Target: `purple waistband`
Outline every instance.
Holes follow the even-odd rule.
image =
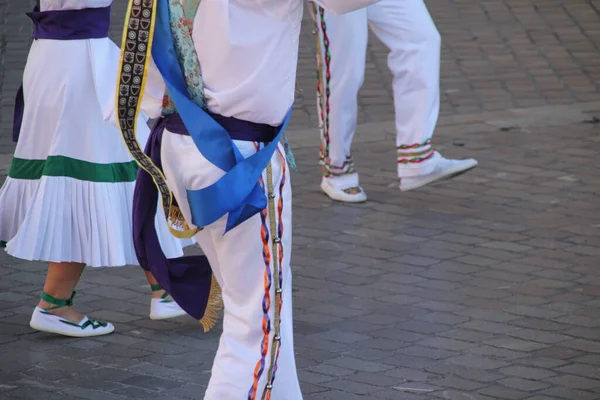
[[[101,8],[89,8],[78,10],[60,10],[40,12],[37,6],[34,11],[26,14],[34,22],[34,28],[32,36],[35,39],[70,40],[76,40],[102,38],[108,37],[110,25],[110,6]]]
[[[265,143],[269,143],[276,137],[279,128],[266,124],[260,124],[242,120],[232,117],[226,117],[216,114],[208,114],[225,129],[229,134],[232,140],[247,141]],[[165,128],[171,132],[182,135],[189,135],[189,134],[179,114],[173,114],[164,117]]]

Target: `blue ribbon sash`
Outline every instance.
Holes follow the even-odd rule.
[[[176,54],[169,22],[168,0],[158,0],[152,51],[153,58],[165,82],[168,91],[187,129],[199,152],[211,163],[226,172],[222,178],[212,185],[200,190],[186,190],[192,214],[192,223],[200,228],[209,225],[229,213],[225,233],[267,207],[266,195],[259,183],[259,179],[274,153],[286,127],[291,114],[290,110],[274,139],[258,152],[245,159],[238,150],[227,131],[204,110],[189,99],[184,76],[181,70]]]

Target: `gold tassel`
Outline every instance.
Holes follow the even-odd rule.
[[[224,308],[222,297],[222,292],[220,287],[213,273],[211,280],[211,286],[207,306],[203,317],[198,321],[202,324],[205,333],[206,333],[213,329],[219,317],[219,312]]]
[[[173,227],[181,229],[185,232],[194,232],[191,236],[195,235],[199,231],[203,228],[197,228],[193,231],[192,231],[190,227],[187,223],[179,207],[171,205],[169,212],[168,222],[170,223],[170,228]],[[181,237],[184,238],[190,238],[188,237]]]
[[[174,226],[179,228],[183,228],[187,224],[185,220],[179,207],[171,205],[168,218],[170,223]]]

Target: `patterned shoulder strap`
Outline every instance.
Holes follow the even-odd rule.
[[[173,205],[172,194],[161,171],[141,149],[136,138],[136,124],[139,114],[141,103],[141,99],[146,81],[146,73],[149,67],[151,56],[152,43],[154,32],[157,0],[129,0],[122,41],[117,94],[117,106],[119,123],[123,138],[130,153],[139,165],[143,169],[151,176],[161,195],[162,205],[170,232],[177,238],[191,238],[199,229],[190,229],[177,207]]]

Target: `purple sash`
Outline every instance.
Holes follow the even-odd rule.
[[[158,282],[187,313],[197,319],[202,318],[207,307],[211,287],[212,271],[206,256],[186,256],[173,259],[167,259],[160,246],[154,222],[157,208],[158,192],[150,175],[140,168],[138,172],[134,194],[133,205],[133,226],[134,246],[138,260],[143,269],[151,271]],[[267,142],[271,141],[276,134],[276,128],[262,124],[257,124],[233,118],[212,115],[228,132],[233,140]],[[161,143],[165,128],[174,134],[189,135],[179,115],[173,114],[159,119],[154,126],[144,152],[149,156],[157,167],[162,169],[161,158]]]
[[[250,141],[262,143],[270,143],[277,135],[279,128],[264,124],[254,123],[242,120],[232,117],[225,117],[218,114],[209,113],[208,114],[227,131],[232,140],[246,141]],[[189,134],[179,113],[163,117],[166,129],[173,133],[184,135],[189,135]]]
[[[68,40],[77,40],[101,38],[107,38],[110,25],[110,7],[98,8],[90,8],[79,10],[61,10],[40,12],[36,5],[34,11],[26,14],[34,23],[33,39]],[[21,84],[16,96],[15,103],[13,125],[13,141],[17,143],[23,119],[24,105],[23,88]]]

